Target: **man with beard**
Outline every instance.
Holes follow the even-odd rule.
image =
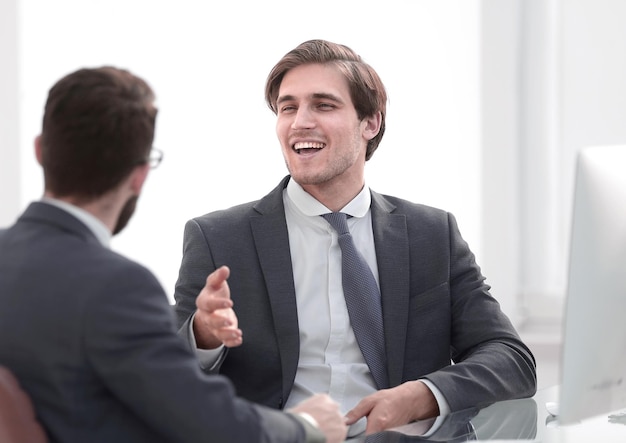
[[[14,225],[0,233],[0,362],[13,372],[33,401],[38,420],[43,424],[51,442],[286,442],[343,442],[347,430],[337,404],[324,394],[284,413],[237,398],[227,378],[203,374],[194,355],[177,336],[172,310],[163,289],[148,269],[108,249],[111,236],[121,231],[131,217],[150,168],[159,164],[162,153],[152,148],[157,111],[152,90],[146,82],[127,71],[109,67],[79,70],[64,77],[51,88],[45,108],[42,133],[35,141],[35,154],[44,171],[45,192],[41,201],[31,203]],[[210,275],[202,292],[223,296],[214,307],[230,307],[229,286],[219,278]]]

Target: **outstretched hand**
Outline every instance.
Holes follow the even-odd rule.
[[[227,280],[231,272],[227,266],[222,266],[208,276],[204,287],[196,300],[196,311],[193,322],[193,329],[197,347],[201,349],[214,349],[222,345],[229,347],[235,347],[242,344],[242,332],[238,327],[238,320],[233,308],[233,303],[230,297],[230,291]]]

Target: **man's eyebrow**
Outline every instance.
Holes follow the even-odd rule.
[[[283,96],[279,96],[277,99],[276,103],[279,104],[287,101],[291,101],[295,99],[295,96],[291,95],[287,95]]]
[[[323,99],[330,100],[335,102],[342,103],[343,101],[341,98],[333,94],[329,93],[314,93],[313,95],[312,93],[312,98],[317,99]]]
[[[342,99],[335,95],[330,93],[313,93],[310,97],[317,100],[321,99],[330,100],[339,103],[343,103]],[[292,101],[296,99],[296,97],[292,95],[285,95],[283,96],[279,96],[276,102],[278,104],[289,101]]]

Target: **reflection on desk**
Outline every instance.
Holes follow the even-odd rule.
[[[626,411],[618,411],[569,425],[559,425],[558,418],[550,415],[545,407],[545,403],[558,400],[558,386],[541,390],[532,398],[498,402],[483,408],[476,408],[456,412],[442,418],[440,425],[429,437],[424,437],[423,432],[429,427],[423,422],[418,422],[376,434],[350,439],[348,443],[402,443],[425,442],[447,442],[451,443],[473,441],[506,441],[553,443],[601,443],[626,442]]]
[[[455,412],[444,417],[438,428],[428,437],[414,434],[423,434],[424,428],[419,422],[384,432],[349,440],[352,443],[388,443],[423,442],[448,442],[453,443],[471,441],[494,440],[534,440],[537,430],[537,404],[532,398],[499,402],[482,409],[474,408]]]

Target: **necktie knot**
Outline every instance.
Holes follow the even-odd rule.
[[[331,226],[336,230],[339,235],[343,235],[344,234],[349,233],[347,222],[347,214],[340,212],[333,212],[331,213],[323,214],[322,217],[326,219]]]

